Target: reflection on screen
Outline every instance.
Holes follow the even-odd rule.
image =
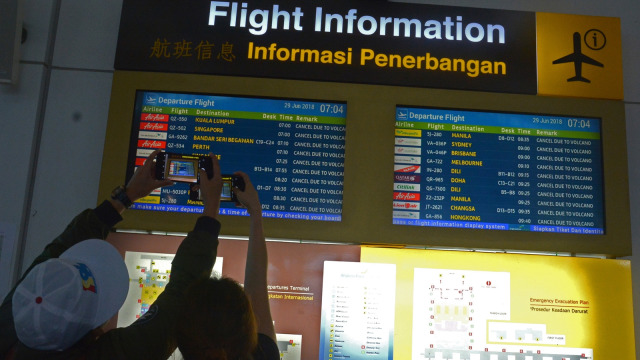
[[[193,162],[189,161],[182,161],[174,160],[170,162],[169,171],[169,175],[180,176],[195,176],[195,167]]]
[[[222,186],[223,184],[222,189],[221,198],[223,199],[227,199],[231,198],[231,194],[232,188],[231,190],[231,185],[230,181],[223,181]]]

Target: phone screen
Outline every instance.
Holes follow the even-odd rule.
[[[197,175],[198,163],[198,159],[187,159],[179,158],[181,159],[168,158],[165,170],[165,178],[170,180],[184,182],[197,182],[198,178]]]
[[[221,202],[222,201],[231,201],[232,199],[232,181],[231,177],[223,177],[222,182]]]

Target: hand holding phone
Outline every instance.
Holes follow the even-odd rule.
[[[190,200],[194,201],[201,200],[200,195],[199,186],[200,182],[199,169],[204,169],[207,175],[208,179],[212,179],[214,174],[213,163],[210,156],[203,156],[180,154],[174,153],[162,152],[157,154],[156,159],[156,179],[161,180],[168,180],[190,184]],[[220,201],[238,202],[234,189],[239,189],[244,191],[245,185],[244,180],[241,176],[228,174],[221,174],[222,178],[222,188]]]
[[[244,172],[238,171],[234,175],[242,179],[244,187],[241,191],[238,192],[237,203],[238,203],[247,208],[247,210],[251,216],[257,215],[261,214],[262,207],[261,206],[258,193],[252,183],[248,175]]]
[[[222,188],[221,201],[226,201],[239,202],[236,193],[234,189],[238,189],[244,192],[245,186],[244,179],[240,176],[234,174],[232,175],[228,175],[222,174]]]

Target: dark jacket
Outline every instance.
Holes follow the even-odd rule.
[[[179,247],[172,263],[171,278],[164,291],[157,299],[146,314],[128,327],[112,329],[95,340],[89,336],[65,351],[39,351],[28,348],[18,341],[15,330],[12,313],[12,298],[15,288],[8,294],[0,307],[0,359],[5,358],[13,348],[14,359],[165,359],[171,355],[176,348],[175,337],[175,325],[183,299],[182,295],[190,284],[202,276],[209,276],[216,257],[220,224],[216,219],[202,216],[198,219],[193,229],[183,241]],[[36,265],[49,259],[58,257],[71,246],[81,241],[92,238],[105,239],[111,227],[123,219],[109,202],[105,201],[95,209],[85,210],[73,219],[61,235],[51,242],[33,262],[21,280]]]

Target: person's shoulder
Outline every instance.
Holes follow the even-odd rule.
[[[280,360],[280,353],[276,343],[271,338],[266,335],[259,333],[258,336],[258,347],[254,355],[253,360]]]

